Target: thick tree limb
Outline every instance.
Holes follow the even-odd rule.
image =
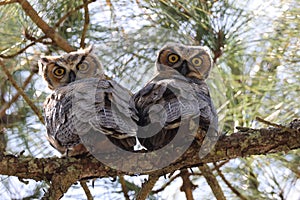
[[[210,153],[202,159],[199,158],[198,153],[200,145],[195,143],[178,159],[171,164],[161,169],[151,170],[151,166],[149,166],[149,170],[138,174],[147,174],[155,177],[181,169],[200,165],[204,163],[208,163],[240,157],[244,157],[252,155],[264,155],[269,153],[286,152],[291,150],[300,148],[300,125],[299,120],[291,123],[290,127],[281,129],[277,128],[259,129],[255,130],[251,129],[243,132],[238,132],[221,138]],[[22,156],[6,155],[0,152],[0,174],[14,176],[26,179],[32,179],[38,181],[44,180],[49,181],[54,185],[48,193],[52,198],[58,198],[65,193],[70,186],[77,181],[83,179],[87,179],[97,177],[115,177],[121,174],[135,175],[136,171],[126,172],[118,171],[103,164],[91,156],[79,158],[70,157],[66,158],[59,158],[55,157],[49,158],[35,158]],[[126,162],[129,161],[142,168],[145,164],[145,160],[130,160],[130,158],[126,158]],[[159,162],[163,159],[162,155],[154,155],[155,159]],[[154,165],[156,163],[148,163],[148,165]],[[119,162],[125,162],[120,158]]]
[[[63,38],[51,27],[42,19],[30,4],[27,0],[17,0],[17,1],[22,7],[24,11],[38,27],[42,30],[44,34],[50,38],[62,49],[67,52],[70,52],[76,50],[71,46],[70,46],[68,42]]]

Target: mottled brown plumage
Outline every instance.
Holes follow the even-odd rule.
[[[130,91],[121,86],[113,80],[107,80],[103,72],[100,62],[95,54],[94,55],[90,48],[60,56],[52,57],[45,57],[41,58],[40,67],[44,78],[48,84],[49,88],[54,92],[48,96],[44,104],[44,109],[48,140],[53,147],[63,154],[71,156],[86,153],[108,153],[119,147],[125,150],[133,151],[133,147],[136,143],[136,125],[131,118],[128,105],[131,95]]]
[[[187,46],[179,44],[171,43],[162,48],[159,53],[156,63],[158,73],[148,84],[133,96],[130,104],[132,110],[140,119],[136,121],[139,126],[137,135],[141,144],[151,151],[159,149],[170,143],[179,131],[186,131],[186,138],[192,135],[195,136],[195,132],[200,128],[207,131],[211,126],[217,136],[217,117],[215,109],[211,100],[208,87],[204,80],[209,76],[209,72],[212,67],[212,60],[207,48],[199,46]],[[180,145],[181,142],[184,143],[184,138],[177,138],[171,145]]]

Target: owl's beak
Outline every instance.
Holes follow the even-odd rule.
[[[76,79],[76,75],[74,71],[72,69],[69,74],[69,82],[74,82]]]
[[[187,62],[185,59],[182,63],[182,65],[180,67],[180,73],[185,76],[188,72],[189,71]]]

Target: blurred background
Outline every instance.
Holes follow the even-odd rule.
[[[158,50],[167,42],[177,42],[192,45],[204,45],[210,48],[215,63],[208,82],[213,100],[217,109],[220,123],[220,131],[229,134],[234,133],[236,126],[258,128],[266,126],[255,120],[257,116],[274,123],[286,124],[295,118],[300,118],[300,4],[299,0],[269,0],[265,1],[253,0],[244,1],[240,0],[219,1],[215,0],[86,0],[66,0],[44,1],[30,0],[29,2],[47,24],[52,27],[76,49],[92,45],[103,64],[106,74],[134,92],[138,91],[155,73],[154,64]],[[286,153],[280,153],[261,156],[254,156],[207,164],[218,181],[227,199],[300,199],[300,150],[296,150]],[[41,31],[34,21],[29,18],[20,5],[12,1],[0,1],[0,58],[3,58],[7,69],[41,114],[43,102],[50,91],[38,73],[37,61],[41,55],[59,55],[66,53]],[[6,149],[7,153],[30,155],[36,157],[60,156],[47,142],[45,136],[45,129],[36,114],[7,78],[4,72],[0,70],[0,150]],[[125,177],[126,191],[121,186],[120,179],[104,178],[88,182],[90,190],[95,199],[133,199],[147,176]],[[0,199],[40,199],[48,186],[46,182],[37,182],[30,180],[26,184],[17,178],[0,175]],[[177,172],[170,176],[160,178],[148,199],[184,199],[185,195],[180,189],[182,181]],[[193,184],[198,185],[193,192],[195,199],[215,199],[212,189],[203,177],[200,169],[196,168],[189,175]],[[63,199],[87,199],[79,183],[68,190]]]

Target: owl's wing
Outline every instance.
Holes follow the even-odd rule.
[[[46,126],[49,140],[53,146],[62,152],[66,148],[68,149],[82,143],[89,146],[89,150],[97,148],[94,147],[107,143],[104,134],[116,145],[127,150],[133,150],[133,147],[136,143],[135,137],[136,133],[136,125],[131,118],[129,112],[128,103],[131,96],[129,91],[112,81],[96,78],[88,78],[73,82],[66,86],[57,89],[48,99],[45,105]],[[104,150],[97,147],[98,152]]]
[[[51,145],[58,150],[61,154],[76,155],[86,153],[87,151],[84,146],[80,143],[80,139],[75,128],[74,123],[75,117],[72,111],[72,93],[73,87],[63,87],[56,90],[51,94],[47,97],[44,103],[44,107],[45,124],[47,132],[47,138]]]
[[[129,110],[129,101],[131,97],[131,93],[126,89],[118,84],[114,81],[110,80],[96,78],[80,79],[80,89],[76,88],[74,102],[74,110],[77,120],[83,122],[82,124],[79,121],[78,125],[86,128],[81,129],[77,126],[77,131],[80,129],[79,133],[86,138],[90,131],[88,133],[86,130],[92,129],[100,134],[105,135],[116,145],[126,150],[133,150],[133,146],[137,143],[135,138],[137,127],[135,123],[131,118]]]
[[[135,112],[139,117],[138,125],[144,126],[150,123],[159,123],[166,129],[170,128],[170,129],[178,127],[181,119],[194,118],[199,116],[199,110],[197,104],[197,100],[196,95],[192,93],[193,89],[188,82],[183,81],[174,79],[166,79],[155,82],[151,82],[134,95],[131,102],[131,107],[134,107]]]
[[[160,73],[157,78],[155,78],[143,88],[133,96],[130,104],[132,109],[139,118],[137,122],[139,126],[137,135],[142,144],[149,150],[159,149],[169,143],[175,136],[180,129],[188,135],[189,132],[193,136],[199,127],[207,131],[211,124],[216,122],[215,118],[216,114],[209,94],[208,88],[204,81],[199,84],[193,83],[184,78],[175,76],[165,76],[168,74]],[[192,141],[189,138],[188,141]]]
[[[131,118],[129,107],[129,101],[131,97],[131,93],[120,85],[115,82],[111,80],[99,80],[97,82],[95,94],[95,116],[89,120],[90,124],[97,130],[102,131],[105,135],[109,135],[115,138],[122,139],[129,137],[135,137],[136,135],[137,126]]]
[[[209,93],[209,89],[207,85],[204,81],[199,82],[201,83],[193,83],[192,85],[197,96],[198,103],[200,111],[199,122],[199,126],[205,130],[210,130],[209,133],[212,136],[216,136],[218,137],[220,133],[218,130],[218,117],[212,100]]]
[[[197,100],[191,92],[192,88],[189,86],[188,82],[170,77],[161,78],[159,73],[157,79],[154,79],[138,92],[133,97],[130,103],[132,109],[139,118],[137,121],[138,127],[137,135],[140,143],[150,151],[156,150],[161,148],[168,144],[176,135],[183,121],[187,121],[188,122],[199,116],[199,110],[197,106]],[[184,132],[188,134],[189,127]]]

